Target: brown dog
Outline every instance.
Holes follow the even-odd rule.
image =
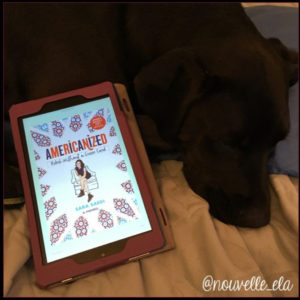
[[[266,166],[268,156],[278,141],[286,136],[289,128],[288,98],[287,94],[289,85],[297,80],[297,55],[289,51],[279,40],[262,37],[239,4],[171,4],[105,5],[97,4],[6,4],[5,11],[5,92],[7,108],[15,102],[36,98],[109,80],[126,84],[137,113],[141,113],[153,119],[163,142],[159,143],[168,151],[172,150],[180,152],[184,165],[184,173],[189,184],[194,191],[207,199],[210,204],[210,212],[224,222],[241,226],[259,227],[268,223],[270,218],[269,182]],[[16,160],[12,156],[11,163]]]

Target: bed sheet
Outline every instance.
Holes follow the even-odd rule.
[[[79,280],[71,284],[44,290],[36,286],[29,239],[27,218],[25,207],[18,210],[4,210],[4,292],[6,296],[99,296],[103,297],[142,296],[164,296],[168,297],[213,296],[297,296],[298,292],[298,181],[294,179],[294,184],[287,175],[271,175],[271,221],[269,225],[259,229],[240,228],[223,223],[210,216],[208,203],[190,189],[183,175],[181,162],[169,160],[152,166],[165,206],[172,229],[176,245],[175,249],[142,260],[117,267]]]

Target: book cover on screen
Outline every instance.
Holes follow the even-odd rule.
[[[71,255],[151,230],[151,228],[137,183],[111,103],[110,98],[106,97],[101,99],[52,112],[29,117],[23,119],[25,135],[31,168],[38,210],[47,262],[51,262]]]

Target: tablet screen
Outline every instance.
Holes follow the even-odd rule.
[[[110,98],[106,97],[70,107],[22,118],[28,155],[31,171],[46,260],[47,263],[51,262],[139,234],[150,231],[151,227],[137,182],[124,142]]]

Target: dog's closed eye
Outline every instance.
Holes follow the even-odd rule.
[[[216,138],[206,137],[205,139],[205,143],[208,148],[208,150],[216,155],[221,156],[234,155],[238,153],[239,152],[247,152],[248,149],[250,149],[249,144],[249,139],[245,137],[246,138],[239,138],[232,136],[225,136],[223,137]]]
[[[250,140],[246,137],[239,137],[231,136],[227,136],[223,138],[222,137],[221,141],[224,145],[229,147],[232,148],[236,149],[245,150],[250,146],[249,141]]]

